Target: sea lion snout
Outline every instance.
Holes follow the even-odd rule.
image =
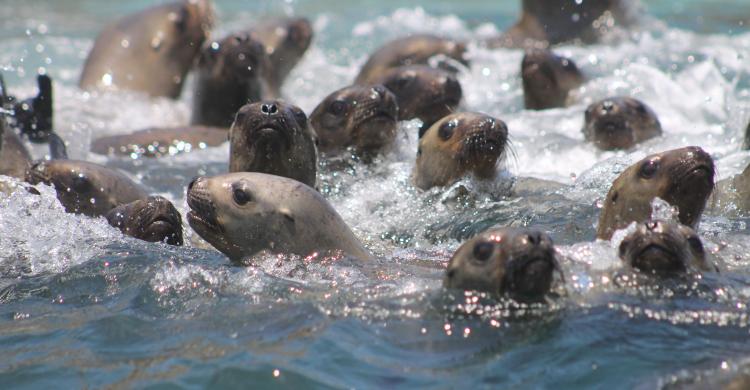
[[[660,275],[667,275],[683,273],[689,268],[694,267],[706,270],[706,263],[705,252],[701,241],[697,234],[689,227],[672,222],[660,220],[650,220],[636,225],[636,229],[623,240],[619,247],[619,256],[622,260],[633,268],[642,272]]]
[[[662,131],[660,122],[653,111],[641,101],[627,97],[611,97],[591,104],[585,111],[585,122],[583,130],[585,138],[603,150],[618,150],[629,149],[635,146],[636,144],[661,135]]]
[[[550,290],[554,276],[554,272],[559,269],[555,254],[553,240],[546,234],[539,231],[528,231],[517,236],[512,244],[511,254],[506,266],[505,279],[503,285],[506,291],[517,299],[525,300],[542,296]]]

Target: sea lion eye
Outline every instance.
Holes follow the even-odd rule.
[[[292,112],[297,122],[302,128],[306,128],[308,125],[308,118],[307,116],[302,110],[295,106],[292,106]]]
[[[334,115],[337,116],[343,115],[348,109],[348,105],[345,101],[339,100],[335,100],[337,101],[332,102],[330,106],[329,107],[329,112]]]
[[[457,127],[457,123],[455,120],[451,120],[441,125],[438,131],[438,135],[442,140],[446,141],[450,139],[454,133],[455,128]]]
[[[236,204],[243,206],[250,202],[252,199],[251,195],[246,192],[243,188],[239,187],[234,187],[233,190],[233,198]]]
[[[419,146],[417,152],[417,156],[421,156],[422,154],[422,148],[423,147]]]
[[[650,179],[655,175],[658,170],[660,165],[658,160],[650,160],[642,164],[640,170],[640,176],[645,179]]]
[[[492,255],[494,251],[494,245],[486,242],[482,242],[475,245],[473,252],[474,257],[478,260],[484,262],[488,260]]]
[[[640,102],[637,102],[636,105],[636,110],[638,114],[643,115],[647,114],[647,112],[646,108],[644,104]]]

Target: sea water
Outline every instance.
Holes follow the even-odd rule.
[[[316,35],[311,48],[284,86],[283,96],[309,113],[329,93],[350,83],[370,52],[389,39],[413,32],[437,33],[469,41],[470,66],[458,74],[465,94],[461,109],[485,112],[508,123],[512,148],[494,185],[467,180],[451,187],[418,192],[409,181],[416,151],[418,122],[402,122],[396,146],[370,166],[348,159],[339,171],[322,164],[320,189],[378,260],[364,264],[351,259],[305,259],[293,256],[258,256],[251,267],[232,266],[223,254],[188,244],[183,249],[126,238],[104,221],[65,213],[51,188],[40,186],[41,197],[17,192],[0,200],[0,387],[293,387],[390,388],[394,387],[595,388],[647,388],[700,383],[736,373],[750,358],[750,250],[747,221],[709,209],[698,230],[713,260],[720,264],[723,272],[660,282],[624,270],[615,252],[623,233],[608,241],[595,241],[595,224],[610,182],[630,164],[648,154],[689,145],[703,146],[717,161],[719,180],[739,173],[750,161],[750,153],[740,150],[750,111],[750,4],[745,0],[655,0],[633,5],[644,10],[637,26],[589,47],[562,45],[556,51],[573,59],[588,77],[569,107],[538,112],[524,111],[519,71],[522,51],[484,49],[476,43],[510,26],[520,9],[516,1],[318,0],[257,1],[217,0],[218,22],[213,36],[248,27],[269,16],[297,15],[311,18]],[[227,170],[228,146],[199,150],[157,160],[98,156],[88,152],[90,141],[97,136],[127,133],[148,126],[180,125],[189,121],[192,79],[182,100],[154,99],[128,92],[85,93],[76,87],[81,67],[98,31],[112,19],[157,3],[150,0],[115,2],[92,0],[4,0],[0,5],[0,69],[15,96],[34,95],[36,73],[48,73],[55,81],[55,123],[72,156],[122,169],[151,192],[169,197],[185,215],[185,186],[193,176],[219,174]],[[565,277],[557,279],[556,297],[547,304],[528,306],[440,288],[446,263],[462,241],[492,226],[537,227],[554,238]],[[583,111],[589,103],[613,95],[629,95],[644,101],[658,113],[665,135],[627,152],[601,152],[582,140]],[[517,198],[496,196],[504,180],[514,176],[543,178],[569,185],[558,193]],[[44,157],[45,147],[31,146],[35,157]],[[186,224],[187,242],[200,241]]]

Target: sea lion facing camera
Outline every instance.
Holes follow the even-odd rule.
[[[643,222],[650,218],[652,211],[651,203],[654,198],[658,197],[679,209],[679,222],[692,228],[696,226],[714,187],[715,166],[710,155],[698,147],[686,147],[648,156],[625,170],[613,183],[606,197],[597,228],[597,238],[609,240],[614,232],[625,227],[633,222]]]
[[[645,222],[638,223],[634,231],[624,238],[619,247],[619,255],[622,260],[632,267],[642,272],[657,274],[671,274],[682,273],[689,269],[710,270],[702,242],[694,230],[687,226],[676,223],[659,220],[650,220]]]
[[[571,59],[555,55],[552,51],[536,49],[526,52],[523,58],[521,71],[525,105],[526,109],[540,110],[565,106],[570,91],[579,87],[585,79],[576,65]]]
[[[384,72],[381,78],[376,79],[376,84],[382,84],[396,96],[399,107],[399,120],[408,120],[418,118],[424,123],[419,132],[420,137],[431,126],[440,119],[454,112],[460,103],[463,94],[461,85],[454,75],[444,70],[421,65],[394,68]]]
[[[227,128],[231,125],[235,115],[240,108],[247,103],[276,98],[279,93],[271,88],[268,82],[271,65],[264,46],[251,32],[233,33],[221,40],[208,43],[201,52],[197,68],[191,125]]]
[[[398,117],[398,105],[395,95],[382,85],[370,86],[362,86],[354,85],[335,91],[323,100],[315,109],[310,116],[310,122],[318,137],[319,142],[318,147],[322,152],[339,152],[348,147],[353,147],[356,151],[366,153],[376,153],[393,143],[396,136]]]
[[[190,208],[187,217],[191,227],[203,238],[233,261],[238,262],[248,258],[263,250],[305,256],[321,252],[340,251],[347,255],[366,260],[372,258],[332,206],[315,190],[297,181],[278,176],[243,172],[210,177],[200,177],[191,182],[187,191],[187,201]]]
[[[193,65],[203,43],[208,36],[213,20],[212,6],[209,0],[185,0],[157,6],[124,17],[106,27],[98,36],[84,66],[79,83],[80,87],[87,90],[97,87],[113,87],[144,92],[152,96],[179,97],[187,73]]]
[[[653,138],[661,136],[662,132],[661,124],[652,109],[638,100],[628,97],[613,97],[596,102],[590,105],[585,112],[585,122],[583,130],[584,136],[587,141],[591,142],[600,149],[607,150],[629,149],[640,143]]]
[[[264,45],[271,64],[269,78],[270,86],[279,91],[284,81],[309,48],[314,34],[309,20],[305,18],[287,18],[260,23],[251,30]]]
[[[503,157],[507,146],[508,138],[508,130],[506,124],[502,121],[483,114],[475,113],[456,113],[448,116],[440,120],[427,130],[420,140],[415,167],[413,173],[413,179],[416,186],[425,190],[435,186],[444,186],[449,185],[467,174],[471,174],[480,179],[491,179],[495,177],[499,160]]]
[[[522,13],[519,21],[499,37],[491,39],[487,44],[491,47],[534,47],[541,48],[569,41],[580,41],[584,43],[594,43],[616,25],[626,26],[633,23],[632,6],[625,0],[607,0],[585,1],[561,0],[522,0]]]
[[[317,175],[317,152],[315,144],[315,134],[309,125],[307,117],[300,108],[282,101],[266,101],[243,106],[239,111],[229,133],[230,147],[229,172],[258,172],[287,177],[315,187]]]
[[[559,269],[553,242],[548,235],[540,231],[510,228],[500,228],[487,231],[461,245],[449,262],[443,284],[445,288],[481,291],[490,293],[496,296],[508,296],[519,301],[540,301],[551,291],[555,271]]]
[[[170,245],[181,246],[183,242],[182,219],[180,214],[171,202],[160,196],[149,196],[149,197],[118,206],[109,211],[106,215],[109,224],[120,229],[122,233],[147,242],[165,242]]]
[[[393,68],[410,65],[426,65],[431,57],[442,55],[465,65],[469,64],[465,58],[466,48],[465,44],[454,40],[426,34],[419,34],[393,40],[383,45],[372,54],[362,68],[354,83],[367,85],[377,83],[383,77],[385,72]]]
[[[58,199],[65,208],[67,212],[81,214],[94,217],[103,216],[117,206],[148,197],[145,190],[125,175],[115,170],[90,162],[70,160],[53,160],[51,161],[40,161],[33,164],[29,170],[26,180],[32,184],[44,183],[55,187]]]

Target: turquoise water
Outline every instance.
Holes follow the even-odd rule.
[[[294,257],[258,257],[254,268],[232,267],[222,254],[190,245],[179,249],[124,238],[104,221],[65,214],[50,188],[42,188],[42,197],[17,194],[0,199],[0,379],[3,388],[46,387],[351,387],[636,388],[657,388],[675,382],[681,384],[730,376],[750,358],[750,249],[746,219],[728,218],[711,209],[698,229],[714,260],[722,265],[722,272],[663,282],[638,277],[620,269],[614,242],[594,242],[598,206],[614,177],[628,164],[649,153],[692,144],[701,145],[715,157],[722,179],[743,170],[750,154],[739,151],[744,128],[750,118],[750,6],[746,0],[643,1],[646,12],[639,27],[605,45],[560,47],[558,52],[572,57],[589,77],[571,107],[537,113],[524,111],[518,72],[521,52],[470,47],[472,66],[459,74],[465,93],[464,108],[486,112],[507,121],[515,150],[504,174],[553,179],[571,185],[563,194],[497,201],[493,187],[465,181],[472,194],[467,201],[453,202],[455,188],[418,192],[408,182],[416,148],[415,123],[404,123],[397,147],[372,167],[353,163],[341,173],[324,170],[321,189],[379,260],[369,265],[346,260],[309,263]],[[70,155],[124,169],[153,192],[169,197],[185,212],[184,187],[195,174],[216,174],[226,170],[227,146],[154,161],[106,158],[86,152],[92,136],[125,133],[145,126],[182,124],[189,120],[190,84],[183,100],[175,102],[127,93],[87,94],[74,87],[95,34],[112,18],[154,3],[149,1],[4,0],[0,6],[0,69],[16,95],[32,95],[36,71],[48,72],[55,80],[56,129],[70,142]],[[475,41],[511,24],[519,8],[515,1],[299,1],[216,1],[219,14],[216,36],[244,27],[269,14],[307,15],[314,23],[317,39],[284,88],[285,97],[309,112],[326,94],[350,82],[370,51],[388,39],[410,32],[431,31]],[[446,262],[462,240],[493,225],[536,226],[550,233],[558,244],[565,280],[557,283],[561,297],[544,306],[529,307],[447,292],[439,288]],[[586,104],[613,94],[630,94],[647,102],[660,116],[666,135],[627,153],[604,153],[584,143],[580,131]],[[33,146],[34,155],[41,157],[45,149]]]

